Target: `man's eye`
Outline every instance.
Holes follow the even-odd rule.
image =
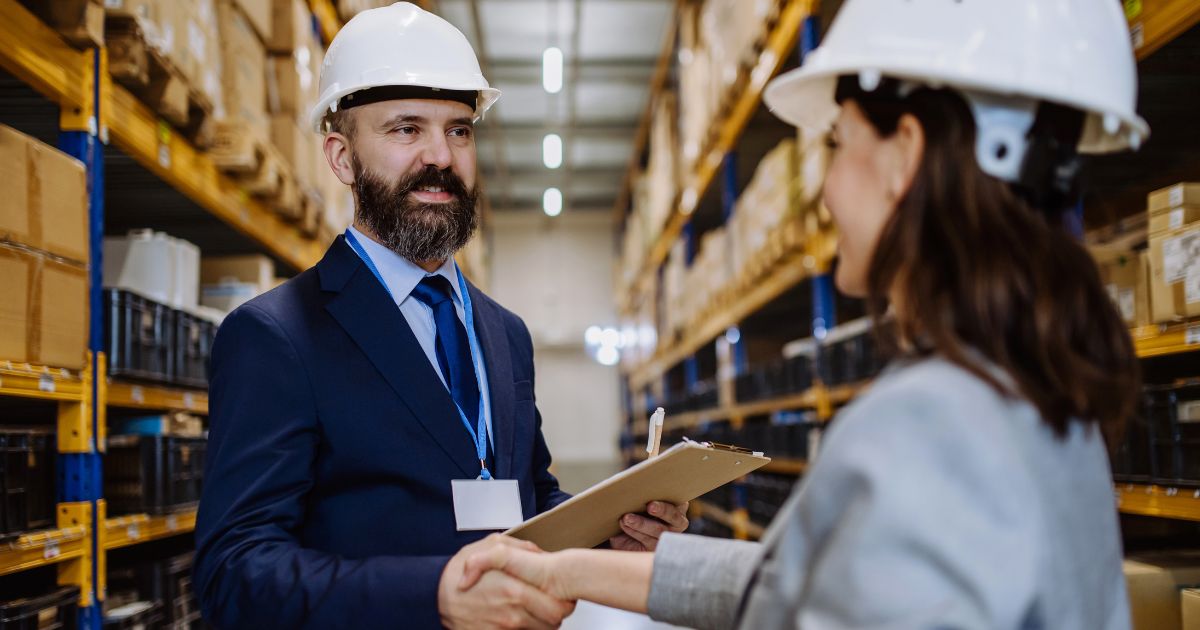
[[[405,135],[411,135],[417,133],[417,129],[412,126],[401,126],[394,129],[393,131],[400,134]]]
[[[465,128],[455,128],[450,131],[450,135],[457,137],[469,137],[471,134],[471,129]]]

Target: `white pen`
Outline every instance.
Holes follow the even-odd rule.
[[[660,406],[652,415],[648,423],[648,441],[646,449],[650,458],[656,457],[659,453],[665,416],[665,410]]]

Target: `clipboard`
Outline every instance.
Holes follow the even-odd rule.
[[[552,509],[523,522],[505,532],[509,536],[533,542],[546,551],[556,551],[569,548],[592,548],[620,533],[619,519],[625,514],[643,512],[647,503],[658,500],[676,503],[691,501],[723,485],[754,471],[770,462],[769,458],[742,448],[712,443],[701,443],[688,440],[673,446],[658,456],[639,463],[584,491]]]

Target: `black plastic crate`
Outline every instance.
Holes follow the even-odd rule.
[[[200,610],[192,589],[191,574],[193,554],[188,553],[145,565],[139,572],[140,585],[139,590],[146,599],[162,602],[165,620],[173,627],[190,627],[201,620]]]
[[[55,520],[55,472],[56,440],[52,431],[40,428],[6,428],[0,428],[0,538],[28,531],[53,527]]]
[[[174,315],[175,329],[173,337],[175,344],[173,355],[174,366],[171,372],[174,383],[184,386],[203,388],[208,385],[207,368],[217,327],[214,323],[182,311],[175,311]]]
[[[163,627],[164,623],[163,605],[158,602],[143,601],[125,605],[107,612],[103,621],[103,628],[107,630],[146,630]]]
[[[22,598],[0,603],[0,630],[75,630],[78,626],[78,601],[81,594],[77,586],[67,586],[43,595]]]
[[[110,437],[104,464],[104,483],[106,500],[111,514],[147,513],[162,514],[192,507],[199,501],[203,477],[203,462],[207,441],[203,438],[150,435],[123,435]]]
[[[104,292],[105,330],[105,346],[109,363],[108,375],[170,384],[174,378],[176,310],[125,290],[105,288]]]

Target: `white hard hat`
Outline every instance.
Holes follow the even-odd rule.
[[[858,76],[863,89],[871,92],[883,77],[936,88],[951,88],[960,91],[971,104],[981,134],[986,134],[990,123],[1002,128],[996,133],[1010,136],[1015,124],[1024,126],[1017,135],[1029,130],[1037,102],[1049,102],[1081,110],[1086,116],[1078,152],[1103,153],[1138,147],[1149,136],[1149,125],[1136,114],[1137,73],[1127,24],[1118,3],[1107,0],[846,0],[823,42],[799,67],[772,80],[763,96],[773,113],[793,125],[826,130],[839,112],[833,96],[840,76]],[[1012,164],[990,169],[981,158],[985,171],[1011,181]]]
[[[481,70],[473,48],[462,32],[445,20],[408,2],[398,2],[388,6],[361,12],[344,25],[332,42],[322,64],[318,102],[310,115],[310,125],[318,132],[322,132],[322,121],[328,112],[336,111],[342,98],[361,90],[389,86],[427,88],[439,90],[477,92],[474,116],[479,118],[500,98],[500,91],[490,87]]]

